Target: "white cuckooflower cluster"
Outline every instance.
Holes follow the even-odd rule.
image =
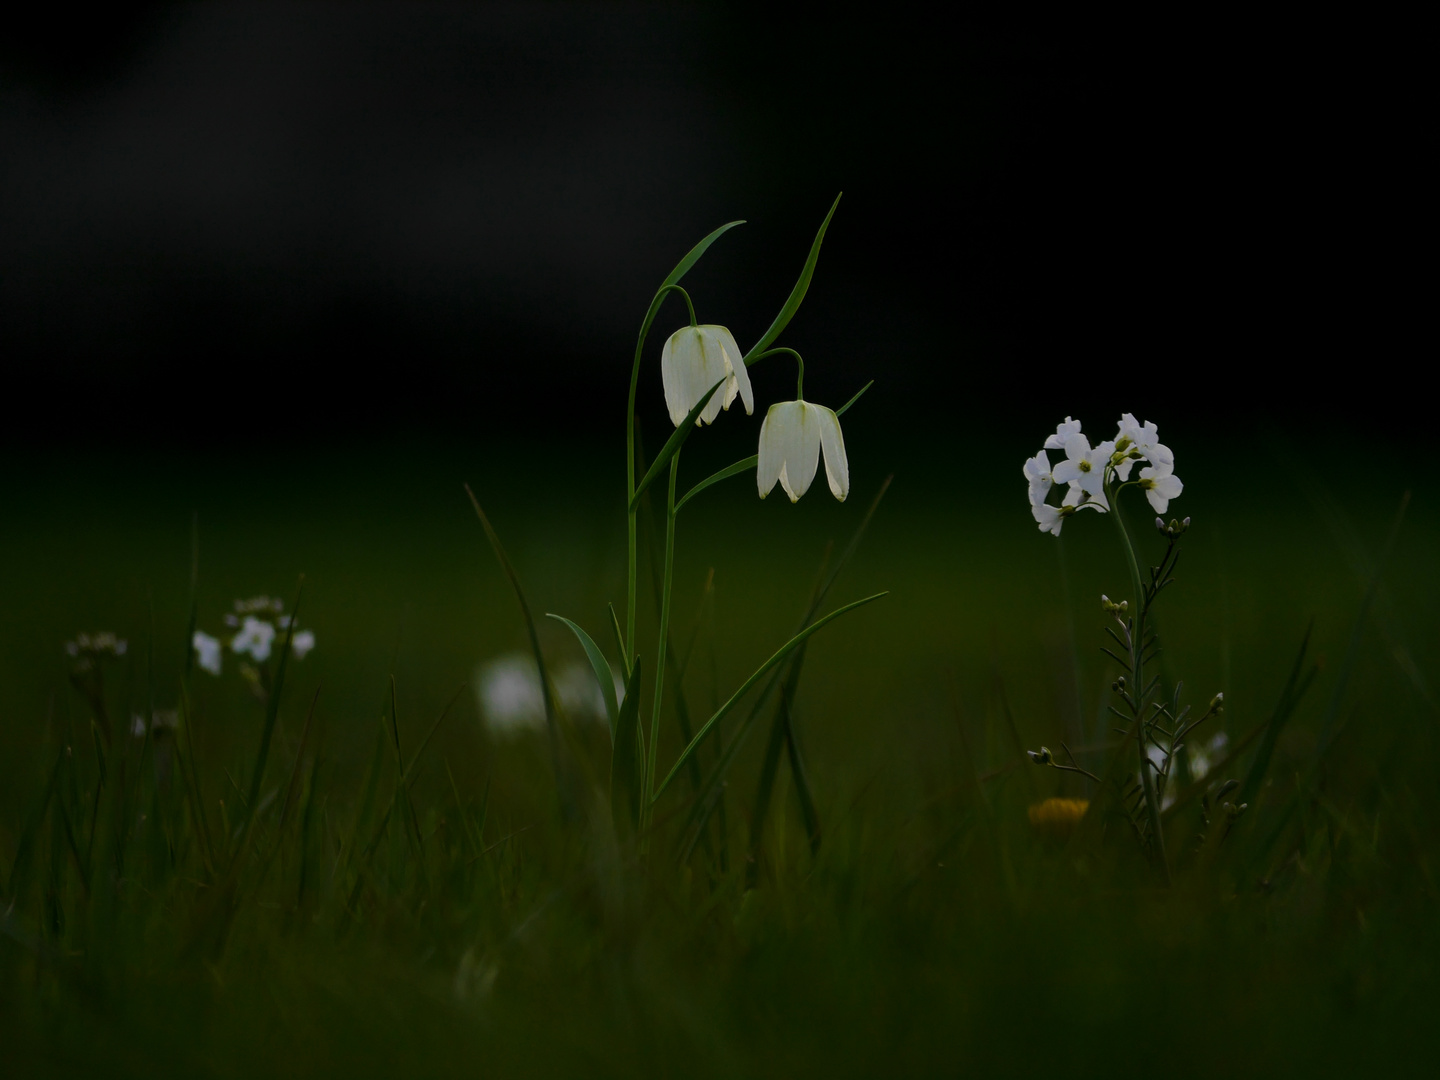
[[[223,616],[223,622],[236,631],[227,642],[199,630],[193,633],[192,644],[198,666],[213,675],[221,675],[223,652],[226,645],[238,656],[247,656],[258,664],[270,659],[277,636],[290,628],[291,616],[283,614],[283,602],[277,598],[261,596],[234,602],[234,611]],[[296,660],[303,660],[316,644],[313,631],[296,629],[291,640],[291,651]]]
[[[1084,508],[1104,513],[1110,509],[1110,499],[1119,486],[1135,485],[1143,490],[1156,513],[1164,514],[1171,500],[1181,495],[1183,484],[1174,474],[1174,453],[1159,441],[1154,422],[1138,423],[1133,415],[1125,412],[1120,420],[1116,437],[1092,446],[1081,430],[1081,422],[1067,416],[1034,457],[1026,460],[1023,466],[1032,512],[1040,530],[1059,536],[1065,518]],[[1048,499],[1052,488],[1058,484],[1066,485],[1066,493],[1058,506]],[[1052,466],[1046,450],[1063,450],[1065,458]],[[1130,479],[1135,464],[1145,463],[1136,479]]]

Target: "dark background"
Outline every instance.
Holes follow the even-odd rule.
[[[0,70],[0,334],[12,407],[5,438],[43,446],[101,441],[174,446],[230,443],[240,429],[304,440],[441,430],[497,438],[555,424],[580,437],[618,431],[634,334],[653,289],[683,252],[717,223],[745,217],[688,279],[702,320],[728,324],[746,348],[779,309],[834,193],[845,190],[805,307],[783,340],[808,356],[807,397],[837,406],[869,377],[877,380],[867,423],[939,437],[1020,423],[1027,445],[1067,412],[1096,419],[1128,407],[1174,426],[1355,423],[1394,434],[1427,406],[1396,370],[1417,352],[1409,325],[1427,245],[1410,196],[1420,187],[1419,60],[1400,34],[1379,42],[1352,26],[1162,25],[1011,31],[946,24],[878,4],[779,18],[770,6],[605,5],[345,6],[114,5],[101,17],[49,7],[7,27]],[[758,371],[762,402],[791,396],[789,371]],[[661,314],[650,352],[684,317],[678,303]],[[659,388],[646,388],[646,417],[663,425]]]

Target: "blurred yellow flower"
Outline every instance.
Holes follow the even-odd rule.
[[[1088,810],[1089,801],[1084,799],[1050,798],[1028,807],[1028,817],[1032,826],[1043,835],[1058,839],[1064,839],[1072,833]]]

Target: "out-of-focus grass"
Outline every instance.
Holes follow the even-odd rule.
[[[398,828],[381,851],[395,875],[372,884],[349,917],[321,904],[302,918],[263,888],[244,902],[218,952],[183,947],[202,889],[131,880],[38,953],[37,885],[16,901],[0,946],[0,1025],[17,1059],[140,1073],[163,1061],[190,1071],[240,1075],[273,1070],[754,1073],[1111,1070],[1144,1063],[1183,1074],[1407,1053],[1435,973],[1436,677],[1440,646],[1435,511],[1419,498],[1402,530],[1340,710],[1341,736],[1321,766],[1321,784],[1271,848],[1252,854],[1309,765],[1364,588],[1355,560],[1377,555],[1400,493],[1332,474],[1323,479],[1344,521],[1297,477],[1236,483],[1217,447],[1186,446],[1186,493],[1173,510],[1195,517],[1175,586],[1159,608],[1166,677],[1184,677],[1194,701],[1225,691],[1224,727],[1236,738],[1270,714],[1309,619],[1323,675],[1282,739],[1265,789],[1242,821],[1236,858],[1160,891],[1117,839],[1096,862],[1030,834],[1023,810],[1036,797],[1089,794],[1084,781],[1021,765],[1020,747],[1065,740],[1096,768],[1111,670],[1101,655],[1099,593],[1126,591],[1109,522],[1072,520],[1059,543],[1034,531],[1020,493],[1019,461],[901,469],[866,541],[826,608],[884,588],[892,595],[826,630],[810,645],[797,711],[826,839],[810,857],[783,778],[755,892],[742,892],[745,830],[764,733],[752,737],[730,781],[731,871],[620,872],[555,822],[553,784],[540,740],[492,741],[467,692],[421,763],[414,798],[428,829],[454,828],[447,763],[472,810],[492,780],[486,843],[527,828],[497,851],[424,884],[410,876]],[[186,460],[119,456],[12,464],[0,544],[0,871],[6,872],[68,724],[83,731],[85,706],[67,685],[63,642],[78,630],[113,629],[131,641],[130,661],[109,673],[117,712],[143,709],[152,604],[156,706],[176,705],[187,603],[191,511],[200,521],[199,625],[215,630],[233,598],[306,586],[301,618],[319,644],[290,674],[268,787],[284,782],[314,689],[328,812],[350,821],[393,671],[403,736],[411,748],[480,659],[525,647],[518,612],[459,486],[469,479],[513,555],[536,610],[565,613],[606,643],[604,603],[624,598],[620,455],[589,447],[477,449],[435,446]],[[707,634],[686,689],[700,706],[725,695],[785,638],[805,603],[826,539],[845,540],[882,477],[854,447],[854,497],[841,507],[818,488],[794,508],[778,496],[759,503],[744,477],[708,493],[680,518],[676,629],[686,634],[708,569],[716,569],[713,679]],[[221,680],[195,675],[208,794],[250,767],[262,717],[231,665]],[[546,649],[578,658],[578,647],[560,626],[546,629]],[[653,636],[654,606],[642,573],[642,642]],[[681,745],[668,717],[661,771]]]

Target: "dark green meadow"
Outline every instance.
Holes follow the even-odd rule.
[[[761,504],[747,475],[710,491],[680,518],[673,633],[696,643],[683,688],[690,713],[704,717],[791,635],[830,541],[843,548],[890,470],[896,478],[822,611],[885,589],[890,595],[824,628],[808,647],[795,704],[796,732],[820,828],[809,830],[784,756],[758,845],[750,834],[774,705],[765,703],[728,775],[722,810],[683,860],[688,774],[663,795],[647,859],[613,836],[608,801],[609,739],[602,725],[578,725],[565,751],[573,814],[565,820],[543,735],[490,735],[470,683],[477,663],[528,647],[520,611],[460,485],[469,481],[512,555],[534,610],[575,618],[612,654],[605,603],[624,601],[623,445],[391,443],[209,453],[13,453],[2,469],[7,501],[0,525],[0,1073],[8,1075],[852,1075],[1353,1074],[1420,1064],[1438,998],[1440,522],[1431,492],[1418,486],[1373,586],[1407,484],[1393,461],[1297,466],[1294,445],[1256,440],[1237,463],[1232,440],[1200,432],[1173,435],[1187,487],[1171,512],[1194,517],[1176,579],[1159,606],[1162,680],[1200,706],[1223,690],[1222,728],[1240,751],[1208,780],[1246,779],[1308,632],[1302,674],[1319,664],[1231,828],[1219,806],[1203,826],[1198,792],[1165,819],[1175,877],[1169,888],[1087,778],[1029,765],[1022,751],[1066,742],[1086,769],[1103,774],[1114,745],[1099,595],[1129,592],[1110,521],[1072,518],[1058,544],[1029,520],[1019,466],[1033,438],[894,447],[867,431],[863,404],[846,420],[854,489],[841,506],[819,484],[794,507],[778,492]],[[194,521],[198,544],[197,625],[214,633],[236,597],[282,595],[318,642],[286,675],[256,811],[245,810],[266,712],[235,670],[185,675]],[[127,639],[126,656],[104,668],[104,702],[117,727],[102,784],[89,703],[71,682],[66,640],[107,629]],[[1026,807],[1056,794],[1097,801],[1069,841],[1033,830]],[[130,716],[179,709],[181,730],[149,740],[129,736]],[[651,662],[657,610],[642,537],[640,641]],[[554,663],[583,657],[561,624],[542,619],[541,642]],[[660,756],[662,774],[684,744],[667,705]],[[1131,503],[1144,561],[1161,543]],[[711,472],[706,449],[685,450],[687,475]]]

